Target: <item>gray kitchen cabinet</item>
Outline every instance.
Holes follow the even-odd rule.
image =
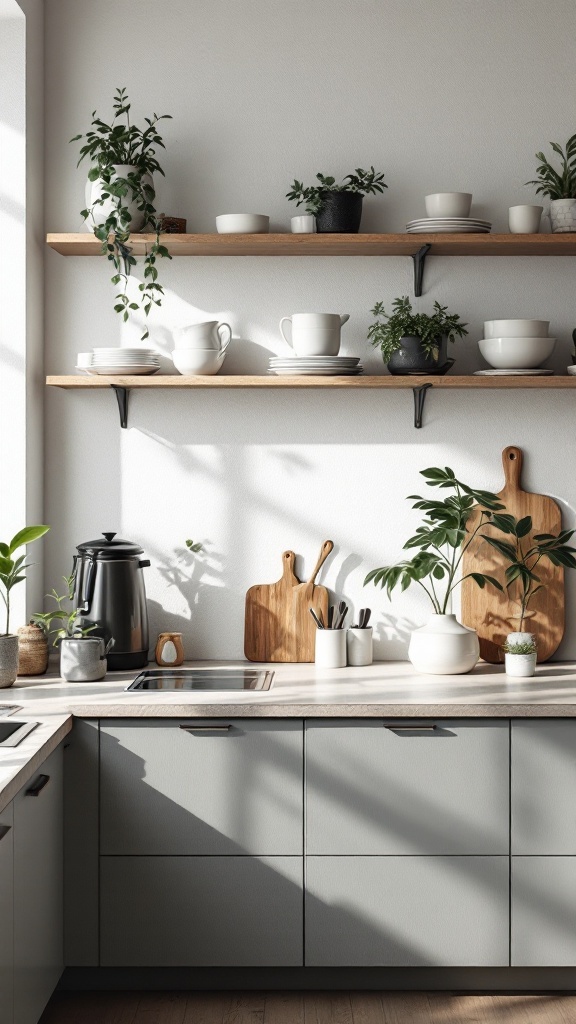
[[[305,732],[306,787],[306,853],[317,855],[396,855],[401,854],[470,855],[507,855],[509,851],[509,722],[497,721],[447,721],[343,720],[307,721]]]
[[[63,769],[62,746],[43,763],[30,781],[14,800],[14,1024],[36,1024],[61,975],[63,968]]]
[[[511,852],[520,855],[576,855],[576,720],[517,720],[512,723],[511,744]]]
[[[307,966],[504,966],[509,965],[509,921],[508,898],[509,858],[502,857],[448,856],[322,857],[308,856],[306,860],[305,916],[306,920],[305,961]]]
[[[115,857],[101,857],[101,965],[109,966],[301,966],[303,962],[303,857]]]
[[[75,719],[73,730],[69,735],[64,753],[64,855],[66,868],[64,882],[64,961],[67,966],[98,966],[98,872],[99,868],[98,831],[99,738],[98,721]]]
[[[301,855],[303,850],[303,722],[291,720],[177,720],[139,721],[122,719],[101,724],[100,853],[108,855]]]
[[[576,966],[576,857],[517,856],[512,858],[511,879],[511,966]]]
[[[13,834],[13,806],[11,803],[5,810],[0,812],[0,1024],[13,1024]]]

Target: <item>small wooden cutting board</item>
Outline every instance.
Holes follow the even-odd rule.
[[[482,590],[471,580],[464,580],[461,590],[461,616],[463,624],[476,630],[479,634],[481,655],[485,661],[496,664],[505,660],[501,648],[508,633],[518,629],[518,608],[507,592],[501,593],[489,585]],[[535,595],[529,606],[529,616],[524,623],[523,630],[535,634],[538,646],[538,662],[547,661],[557,649],[564,634],[564,569],[543,558],[538,564],[537,573],[545,587]],[[551,497],[524,491],[521,485],[522,451],[519,447],[510,446],[503,450],[502,458],[506,483],[498,496],[506,507],[505,511],[519,519],[528,515],[532,517],[533,531],[525,538],[528,544],[536,533],[558,533],[561,529],[561,509]],[[462,575],[472,572],[486,573],[495,576],[503,585],[506,565],[504,558],[479,536],[464,554],[462,564]],[[503,540],[509,539],[491,526],[482,531]],[[478,522],[479,513],[469,521],[468,529],[471,533]]]

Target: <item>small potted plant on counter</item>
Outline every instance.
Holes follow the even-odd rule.
[[[524,183],[528,185],[535,185],[537,194],[546,195],[550,200],[550,219],[552,232],[557,233],[576,232],[576,134],[567,141],[564,151],[559,143],[550,143],[553,150],[560,158],[560,165],[558,171],[541,151],[535,154],[540,163],[537,169],[537,179]]]
[[[60,671],[62,678],[68,681],[97,681],[105,677],[107,669],[107,655],[114,642],[113,638],[106,641],[100,636],[89,636],[98,627],[93,623],[86,627],[81,623],[81,612],[77,609],[66,609],[64,603],[73,599],[74,593],[74,576],[63,577],[67,587],[67,594],[60,596],[54,588],[47,597],[56,603],[56,608],[51,611],[34,615],[33,620],[45,630],[46,634],[54,636],[54,646],[60,647]],[[52,628],[55,621],[56,627]]]
[[[433,314],[414,313],[408,295],[392,300],[392,313],[387,313],[381,300],[370,311],[377,319],[369,326],[368,339],[373,346],[379,348],[390,373],[395,375],[418,374],[443,375],[455,362],[447,357],[447,342],[467,335],[466,324],[461,322],[459,315],[450,313],[436,301]]]
[[[353,174],[347,174],[339,184],[333,176],[316,175],[319,184],[306,187],[296,179],[286,197],[291,201],[295,201],[298,206],[304,204],[307,214],[315,216],[317,233],[358,233],[360,226],[364,195],[382,193],[387,186],[384,182],[384,174],[375,172],[373,165],[368,171],[358,167]]]
[[[160,306],[163,289],[158,280],[157,262],[159,258],[171,258],[167,248],[159,243],[163,217],[156,212],[153,174],[165,174],[156,157],[156,147],[165,148],[157,123],[172,116],[155,114],[150,118],[145,118],[146,128],[139,128],[130,121],[130,103],[125,88],[117,89],[113,103],[114,114],[110,124],[103,122],[94,110],[90,129],[85,136],[77,135],[70,142],[86,139],[80,150],[79,164],[86,158],[90,163],[86,193],[86,207],[81,213],[89,228],[102,244],[102,252],[114,265],[113,284],[121,288],[116,297],[115,310],[127,321],[131,312],[141,309],[147,318],[153,305]],[[136,262],[129,244],[130,234],[148,226],[156,235],[144,259],[144,280],[139,286],[139,301],[131,300],[127,294],[129,273]],[[149,336],[147,327],[141,340]]]
[[[0,591],[6,610],[6,631],[0,635],[0,688],[4,688],[13,684],[17,677],[19,654],[19,639],[17,634],[10,633],[11,593],[14,586],[25,580],[30,563],[26,563],[25,553],[16,558],[12,557],[19,549],[44,536],[51,527],[43,525],[26,527],[17,533],[10,542],[0,542]]]
[[[505,671],[508,676],[525,678],[534,676],[537,662],[537,646],[535,637],[531,634],[522,634],[529,639],[515,640],[516,634],[510,634],[502,648],[505,655]]]
[[[429,622],[411,634],[408,656],[416,670],[425,674],[460,674],[470,671],[478,661],[480,652],[477,633],[460,624],[450,611],[452,591],[468,576],[457,579],[464,552],[485,524],[491,520],[494,513],[504,508],[498,496],[490,492],[474,489],[456,479],[453,469],[427,468],[420,473],[431,487],[437,487],[454,492],[441,501],[410,494],[409,499],[415,501],[413,508],[425,512],[423,524],[404,545],[404,549],[419,549],[413,557],[397,564],[372,570],[365,578],[365,585],[371,582],[386,589],[388,599],[398,585],[403,592],[415,583],[427,594],[434,612]],[[492,576],[476,572],[468,574],[481,589],[488,585],[502,591],[502,584]],[[468,535],[466,527],[477,506],[481,508],[480,520],[476,528]]]

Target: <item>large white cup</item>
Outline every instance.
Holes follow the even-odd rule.
[[[511,233],[538,233],[540,229],[540,223],[543,210],[543,206],[533,205],[517,205],[509,208],[509,229]]]
[[[219,352],[225,352],[230,342],[232,335],[232,330],[229,324],[216,321],[211,321],[190,325],[177,330],[177,346],[178,350],[191,349],[204,350],[213,349]],[[227,339],[223,340],[221,333],[222,329],[227,335]]]
[[[316,313],[302,313],[282,318],[279,325],[281,333],[284,339],[293,349],[297,356],[337,356],[340,348],[340,329],[349,319],[350,314]],[[285,323],[291,323],[291,339],[287,337],[284,328]]]

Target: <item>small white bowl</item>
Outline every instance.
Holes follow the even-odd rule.
[[[469,216],[472,202],[472,194],[460,192],[448,192],[442,193],[432,194],[425,197],[425,205],[428,218],[437,217],[462,217],[466,218]]]
[[[216,216],[216,225],[218,233],[269,233],[269,216],[257,214],[229,214]]]
[[[173,361],[176,368],[182,375],[214,375],[218,373],[224,363],[225,353],[210,349],[201,350],[197,349],[175,349],[172,356]]]
[[[556,338],[501,338],[480,339],[478,343],[482,356],[490,366],[496,369],[533,369],[539,367],[546,361],[553,351],[555,346]]]
[[[495,320],[484,322],[484,337],[487,338],[544,338],[548,337],[549,321],[529,319],[509,319],[507,320]]]

